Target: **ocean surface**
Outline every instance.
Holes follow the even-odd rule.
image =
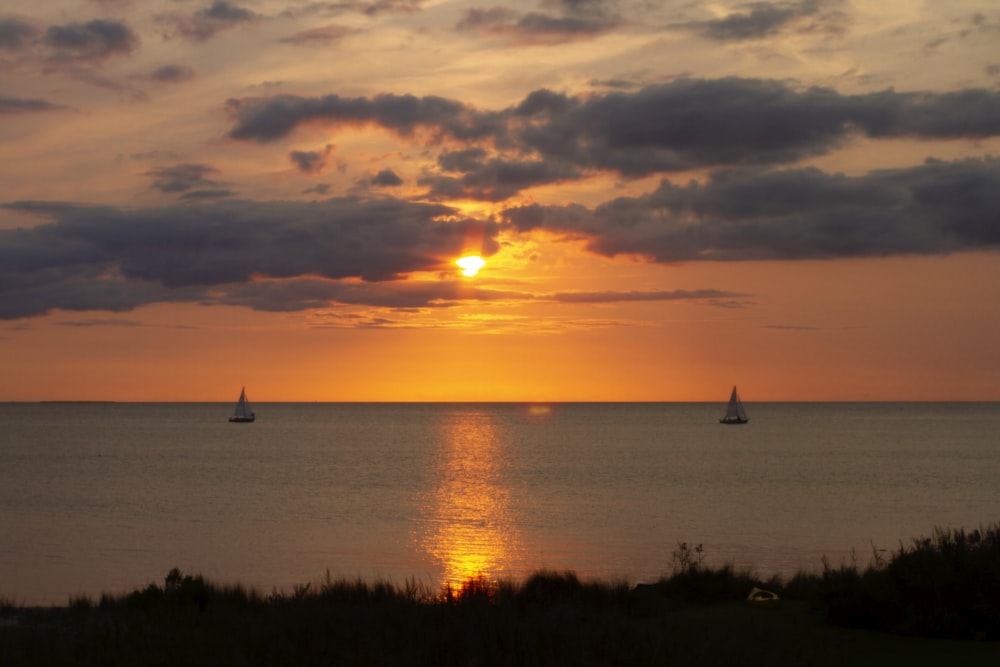
[[[434,589],[472,577],[518,580],[539,569],[574,570],[580,577],[637,583],[668,575],[677,543],[702,544],[706,564],[750,566],[763,576],[822,570],[822,561],[868,564],[874,549],[894,549],[939,527],[976,528],[1000,519],[1000,403],[748,403],[749,425],[719,425],[725,404],[256,404],[256,424],[230,424],[231,404],[0,403],[0,599],[22,604],[66,604],[72,596],[127,592],[162,579],[172,567],[222,583],[241,583],[266,593],[331,578],[416,582]]]

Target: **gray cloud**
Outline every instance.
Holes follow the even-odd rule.
[[[476,112],[458,102],[435,96],[419,97],[408,95],[383,94],[370,98],[342,98],[336,94],[315,98],[286,95],[264,98],[231,99],[227,103],[227,109],[237,122],[229,133],[232,138],[263,142],[272,141],[288,135],[299,125],[315,122],[337,124],[373,123],[403,135],[409,135],[419,128],[436,129],[440,134],[462,139],[487,138],[502,129],[491,123],[492,114]]]
[[[41,30],[32,23],[15,17],[0,17],[0,49],[11,51],[21,51],[27,49],[41,34]]]
[[[214,186],[221,185],[221,182],[210,179],[210,175],[219,173],[219,170],[208,165],[188,163],[155,168],[145,173],[153,178],[152,187],[164,193],[182,193],[187,192],[208,186]]]
[[[328,145],[321,151],[292,151],[289,155],[289,157],[299,171],[306,174],[315,174],[320,173],[327,164],[328,158],[333,149],[333,145]]]
[[[731,13],[722,18],[705,21],[674,24],[674,28],[692,32],[706,38],[721,42],[750,40],[771,37],[795,25],[800,25],[804,19],[822,18],[826,21],[825,31],[840,33],[843,29],[843,15],[835,11],[823,16],[824,10],[842,4],[840,0],[800,0],[796,2],[771,2],[765,1],[748,3],[742,7],[742,11]],[[809,31],[817,31],[820,27],[814,24],[806,27]]]
[[[157,16],[157,20],[169,28],[168,36],[178,36],[185,39],[195,41],[204,41],[211,38],[220,32],[237,27],[241,25],[255,21],[261,18],[255,13],[223,0],[217,0],[208,7],[189,15],[173,14]]]
[[[656,191],[642,197],[616,199],[590,210],[581,206],[547,207],[537,205],[507,209],[504,220],[522,231],[540,228],[583,235],[589,238],[588,250],[604,255],[633,254],[657,262],[819,259],[941,253],[1000,248],[1000,160],[990,159],[947,162],[932,160],[918,167],[875,171],[860,177],[827,174],[812,168],[776,171],[754,168],[716,172],[707,182],[678,186],[664,181]]]
[[[195,71],[191,68],[186,66],[173,64],[167,64],[156,69],[150,74],[150,78],[156,81],[167,83],[179,83],[194,79],[196,75]]]
[[[444,280],[432,282],[397,280],[413,272],[450,270],[450,260],[476,238],[485,256],[496,252],[499,232],[526,233],[539,229],[586,240],[589,251],[609,256],[628,254],[656,262],[824,259],[1000,249],[1000,159],[930,161],[918,167],[876,171],[856,177],[825,173],[813,168],[777,170],[755,167],[717,171],[707,181],[676,185],[666,181],[647,196],[615,199],[597,207],[536,205],[508,208],[496,222],[466,219],[451,207],[393,199],[338,198],[315,202],[232,201],[137,209],[40,202],[11,202],[6,208],[46,219],[35,227],[0,230],[0,319],[19,319],[60,309],[123,311],[156,302],[191,302],[242,305],[265,310],[299,310],[337,303],[392,308],[440,308],[467,300],[532,300],[559,303],[613,303],[629,301],[689,301],[724,307],[745,305],[749,295],[718,290],[666,290],[532,294]],[[154,173],[163,189],[196,196],[213,190],[197,186],[211,170],[203,165],[180,165]],[[455,156],[456,165],[476,155]]]
[[[85,23],[74,23],[58,26],[52,26],[47,29],[44,39],[45,44],[53,50],[52,60],[59,62],[77,62],[81,61],[100,62],[112,56],[131,53],[139,44],[139,38],[126,24],[115,20],[96,19]]]
[[[415,271],[451,270],[451,260],[473,238],[479,238],[484,256],[496,252],[496,224],[460,218],[457,211],[446,206],[412,203],[389,198],[370,200],[343,198],[310,203],[236,201],[140,210],[46,202],[16,202],[4,207],[44,217],[49,221],[31,228],[0,230],[0,320],[38,316],[54,310],[123,312],[155,302],[183,302],[246,306],[260,310],[289,311],[326,307],[334,303],[395,309],[444,308],[468,301],[530,300],[557,303],[613,303],[633,301],[688,301],[711,304],[747,296],[718,290],[662,290],[619,292],[565,292],[537,295],[516,290],[490,288],[460,280],[414,281],[396,279]]]
[[[235,123],[228,134],[235,139],[265,142],[281,139],[303,125],[315,123],[333,127],[369,122],[408,138],[421,128],[421,136],[461,143],[477,151],[489,144],[510,157],[498,156],[494,164],[527,164],[522,155],[545,161],[547,168],[537,170],[543,184],[556,172],[570,175],[575,170],[610,170],[632,177],[709,167],[787,164],[832,151],[860,135],[872,138],[965,139],[1000,136],[1000,91],[968,89],[947,93],[897,93],[892,90],[862,95],[843,95],[829,88],[798,89],[783,81],[728,78],[713,80],[683,79],[631,92],[615,92],[587,97],[574,97],[545,90],[534,91],[516,106],[500,111],[480,111],[458,102],[438,97],[383,95],[367,98],[281,96],[230,100],[227,107]],[[471,179],[487,162],[485,152],[468,171]],[[492,190],[483,190],[485,198],[493,198]]]
[[[826,88],[795,89],[784,82],[729,78],[716,80],[683,79],[665,85],[649,87],[632,94],[619,92],[583,100],[547,93],[534,93],[522,104],[524,120],[532,120],[517,131],[518,139],[547,158],[565,159],[580,165],[637,175],[715,166],[788,163],[829,152],[859,134],[873,137],[960,138],[1000,135],[1000,92],[975,89],[943,94],[882,92],[866,95],[843,95]]]
[[[378,187],[395,187],[403,184],[403,180],[391,169],[383,169],[371,178],[371,184]]]
[[[496,252],[496,225],[458,217],[458,211],[441,205],[411,203],[389,198],[370,200],[343,198],[310,203],[237,201],[136,210],[42,202],[7,203],[6,208],[42,216],[50,221],[35,227],[0,231],[0,318],[16,318],[42,314],[54,309],[122,311],[157,301],[200,301],[213,298],[219,287],[269,278],[282,279],[310,276],[333,279],[359,278],[365,281],[390,281],[409,272],[441,269],[466,245],[468,238],[481,238],[484,255]]]
[[[57,105],[41,99],[32,99],[16,98],[0,95],[0,116],[4,115],[43,112],[57,110],[66,110],[68,107]]]
[[[488,159],[482,159],[487,154],[478,148],[469,150],[445,153],[439,157],[439,165],[445,173],[464,172],[461,178],[442,174],[422,177],[417,183],[430,188],[428,195],[433,198],[467,198],[497,202],[506,200],[525,188],[577,178],[580,172],[561,162]]]
[[[329,1],[306,2],[300,5],[286,9],[281,12],[280,16],[293,18],[312,15],[334,16],[346,13],[359,13],[371,16],[387,13],[412,13],[418,11],[425,0],[372,0],[367,2],[346,0],[342,2]]]
[[[288,37],[282,38],[279,42],[284,43],[298,45],[327,45],[341,40],[347,37],[360,33],[360,30],[349,26],[335,25],[329,25],[300,32]]]
[[[590,39],[610,31],[619,25],[620,21],[616,18],[598,14],[555,16],[534,12],[522,14],[504,7],[495,7],[490,9],[475,8],[467,10],[455,29],[483,36],[499,36],[518,44],[557,44],[580,39]]]

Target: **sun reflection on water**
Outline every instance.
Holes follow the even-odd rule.
[[[501,435],[502,428],[493,423],[494,417],[486,413],[464,411],[450,416],[442,426],[445,431],[434,472],[439,478],[424,507],[423,535],[419,539],[421,548],[434,559],[443,571],[441,584],[458,588],[470,579],[479,578],[494,581],[507,576],[519,548],[519,535],[510,509],[510,489],[506,481],[507,455]]]

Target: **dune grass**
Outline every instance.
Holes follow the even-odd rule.
[[[66,607],[31,609],[0,601],[0,664],[5,665],[568,665],[795,665],[892,664],[894,655],[911,654],[904,664],[917,665],[963,654],[967,659],[957,664],[999,664],[1000,652],[1000,525],[974,531],[940,530],[866,566],[825,566],[822,573],[762,580],[750,570],[705,566],[701,547],[681,543],[673,555],[673,571],[656,582],[632,586],[625,582],[584,581],[571,572],[541,571],[518,583],[471,579],[460,587],[432,590],[414,581],[403,584],[330,579],[267,594],[238,585],[220,585],[173,569],[160,584],[150,584],[127,595],[73,598]],[[752,608],[745,599],[754,586],[780,593],[782,604],[772,609]],[[979,640],[972,642],[906,638],[886,633]]]
[[[936,529],[931,537],[915,538],[909,546],[902,544],[887,560],[877,556],[863,572],[856,567],[825,568],[818,586],[832,622],[841,625],[912,635],[1000,641],[1000,525],[994,524],[988,527],[970,531],[958,529]]]

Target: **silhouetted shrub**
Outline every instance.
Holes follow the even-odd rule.
[[[776,587],[776,583],[766,583],[759,580],[748,570],[737,572],[732,565],[728,564],[714,569],[703,567],[691,568],[673,575],[663,583],[663,591],[668,597],[684,601],[710,604],[728,600],[745,600],[750,591],[755,587]]]
[[[932,536],[914,539],[909,547],[902,545],[886,563],[876,563],[860,573],[856,566],[824,570],[821,593],[827,605],[831,621],[841,625],[936,637],[1000,639],[1000,524],[968,532],[961,530],[937,529]]]

